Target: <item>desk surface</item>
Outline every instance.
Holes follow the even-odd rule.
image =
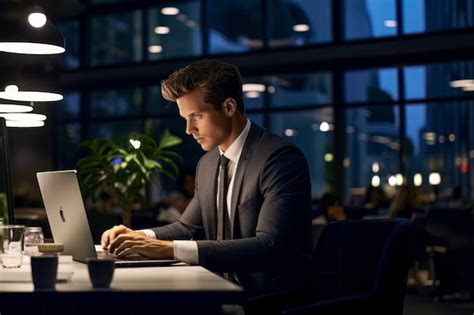
[[[110,289],[93,289],[90,282],[86,264],[74,262],[74,273],[70,282],[56,283],[56,291],[34,291],[33,283],[25,283],[3,282],[0,286],[0,302],[19,302],[27,300],[33,303],[40,303],[57,302],[59,296],[62,303],[73,301],[77,302],[79,298],[82,303],[95,303],[99,300],[103,303],[126,303],[131,300],[135,303],[170,304],[187,302],[201,304],[223,304],[240,303],[246,298],[242,288],[199,266],[178,266],[127,268],[116,268]]]

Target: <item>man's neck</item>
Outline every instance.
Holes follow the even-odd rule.
[[[225,143],[219,145],[220,151],[225,152],[230,146],[240,135],[245,127],[247,123],[247,119],[242,115],[238,115],[240,116],[234,118],[236,119],[232,121],[231,131],[229,136],[225,142]]]

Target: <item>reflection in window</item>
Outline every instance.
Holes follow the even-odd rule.
[[[474,0],[452,0],[448,1],[442,0],[432,0],[428,1],[422,0],[403,0],[404,32],[409,33],[430,32],[435,31],[455,29],[473,27],[474,25],[474,4]]]
[[[343,0],[345,23],[344,35],[345,39],[360,39],[376,37],[392,36],[396,35],[397,30],[396,9],[396,0]]]
[[[95,117],[123,116],[130,115],[137,115],[141,113],[141,109],[143,105],[143,90],[139,87],[134,89],[122,90],[115,90],[92,92],[92,116]]]
[[[433,173],[440,173],[441,183],[435,187],[431,184],[431,189],[439,191],[440,196],[447,195],[455,188],[460,189],[463,196],[474,197],[472,190],[472,178],[474,178],[474,171],[471,167],[474,156],[474,130],[472,123],[474,116],[474,102],[452,102],[439,104],[417,104],[406,106],[406,118],[410,123],[406,125],[407,145],[407,177],[409,183],[414,184],[415,174],[421,174],[421,186],[430,187],[429,176]]]
[[[80,42],[79,21],[75,20],[71,21],[58,23],[58,26],[63,35],[66,45],[66,50],[63,56],[64,64],[67,69],[77,69],[80,65]]]
[[[209,50],[211,54],[233,52],[243,52],[251,50],[260,49],[263,47],[263,39],[262,8],[261,1],[249,0],[232,1],[210,0],[207,3],[207,12],[209,28]]]
[[[76,92],[77,93],[69,93],[64,95],[64,99],[58,103],[57,110],[57,115],[58,119],[62,121],[74,119],[78,119],[80,111],[80,93]]]
[[[263,77],[244,77],[243,80],[243,88],[242,86],[243,91],[244,103],[245,110],[254,109],[263,109],[264,105],[265,93],[268,89],[268,88]]]
[[[397,185],[397,176],[400,172],[399,162],[400,152],[399,121],[399,110],[398,106],[373,106],[364,108],[350,109],[346,109],[346,156],[343,162],[346,169],[345,175],[346,187],[346,192],[348,196],[349,203],[358,203],[362,200],[355,201],[355,190],[362,188],[366,188],[370,185],[386,189],[389,186],[393,186]]]
[[[312,187],[312,194],[313,198],[319,197],[333,187],[335,178],[334,155],[334,131],[333,112],[331,108],[323,108],[317,110],[293,112],[289,113],[272,113],[270,117],[270,127],[271,131],[281,136],[294,143],[304,152],[309,164]]]
[[[404,68],[405,85],[404,89],[406,99],[420,99],[426,97],[426,68],[423,66],[413,66]]]
[[[348,72],[344,75],[345,93],[345,102],[388,102],[398,100],[398,86],[397,73],[396,69],[376,69],[357,71],[352,71]]]
[[[92,17],[91,32],[91,65],[97,65],[141,61],[142,46],[141,15],[140,11],[133,11],[124,13],[109,15]]]
[[[174,6],[165,6],[148,10],[148,23],[149,27],[148,32],[149,45],[148,50],[148,56],[150,60],[158,60],[166,58],[193,56],[202,54],[202,49],[200,11],[200,2],[190,2],[181,4]]]
[[[286,1],[270,1],[269,11],[270,25],[270,46],[274,47],[287,46],[296,46],[314,43],[331,41],[332,37],[331,0],[288,0]]]
[[[270,79],[270,84],[268,88],[270,95],[270,106],[277,107],[322,104],[327,104],[332,102],[332,90],[331,75],[328,73],[318,73],[314,74],[285,75],[277,76],[272,76]]]
[[[130,132],[142,132],[143,130],[142,123],[139,121],[135,121],[130,121],[123,122],[103,123],[98,123],[92,124],[91,129],[91,137],[93,138],[97,137],[109,139],[113,141],[127,141],[127,137]]]
[[[57,138],[56,140],[57,146],[56,144],[58,167],[60,169],[73,169],[76,167],[77,159],[77,147],[81,140],[81,135],[80,137],[81,130],[79,122],[72,124],[58,125],[56,134]]]
[[[433,98],[466,96],[474,93],[474,85],[470,80],[474,79],[474,62],[458,62],[454,63],[439,63],[427,65],[409,67],[405,67],[405,81],[406,83],[405,90],[407,98],[411,99],[419,97]]]

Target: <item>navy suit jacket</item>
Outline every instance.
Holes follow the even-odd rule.
[[[217,222],[217,210],[216,202],[219,155],[218,147],[208,152],[200,159],[196,171],[196,188],[194,197],[184,212],[179,221],[166,226],[153,229],[158,239],[191,239],[197,241],[199,256],[199,264],[212,271],[236,273],[239,280],[246,291],[252,296],[283,289],[298,289],[302,287],[310,264],[312,243],[311,232],[311,186],[307,161],[301,151],[294,145],[252,123],[236,170],[232,195],[230,217],[232,232],[232,240],[216,240]]]

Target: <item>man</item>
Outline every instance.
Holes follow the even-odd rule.
[[[260,128],[245,117],[240,73],[235,66],[215,60],[203,60],[192,64],[171,74],[169,78],[162,82],[162,93],[165,99],[177,102],[180,114],[186,121],[186,133],[193,137],[207,153],[200,159],[196,171],[195,195],[178,222],[149,230],[134,231],[124,226],[116,226],[104,232],[102,238],[102,247],[122,257],[137,253],[143,256],[156,259],[175,259],[192,264],[198,264],[213,271],[225,273],[227,278],[241,284],[251,296],[283,289],[289,290],[301,288],[310,261],[311,241],[310,182],[307,162],[301,151],[292,144]]]

